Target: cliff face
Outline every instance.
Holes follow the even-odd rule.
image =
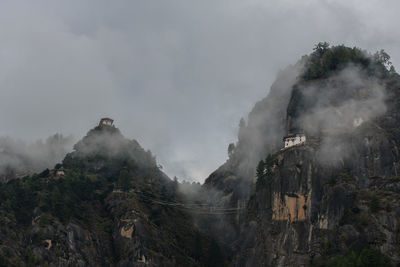
[[[236,207],[238,210],[238,214],[232,215],[223,215],[218,219],[219,223],[209,223],[208,229],[212,231],[216,237],[226,243],[233,243],[239,236],[240,224],[244,217],[244,211],[248,200],[254,189],[255,166],[267,154],[277,150],[281,147],[282,138],[286,133],[285,123],[286,119],[286,108],[290,100],[292,88],[297,79],[302,63],[299,63],[294,66],[290,66],[284,70],[280,72],[276,81],[271,87],[269,95],[265,98],[257,103],[249,115],[247,123],[242,119],[239,126],[238,141],[228,160],[205,180],[204,187],[209,193],[211,201],[213,205],[224,206],[229,208]]]
[[[286,108],[290,100],[292,88],[297,79],[302,63],[300,62],[294,66],[290,66],[279,73],[276,81],[271,87],[269,96],[257,103],[249,115],[247,124],[242,120],[239,127],[238,141],[228,161],[210,175],[205,182],[205,187],[219,190],[222,194],[226,205],[236,205],[238,201],[247,201],[250,195],[255,173],[255,167],[260,160],[267,154],[275,151],[280,148],[282,138],[285,134]]]
[[[194,191],[188,196],[180,193],[178,182],[170,180],[158,167],[154,157],[134,140],[125,139],[117,128],[107,125],[95,127],[83,138],[55,169],[0,184],[0,266],[224,266],[228,263],[233,266],[400,266],[400,77],[393,69],[387,70],[387,57],[382,52],[372,56],[358,49],[341,46],[335,47],[319,44],[313,53],[280,73],[268,96],[257,104],[249,115],[248,122],[241,121],[238,141],[227,162],[209,176],[202,188],[188,188]],[[307,138],[307,143],[283,149],[282,136],[303,132]],[[62,166],[64,175],[57,174]]]
[[[286,127],[289,133],[305,132],[307,136],[306,144],[278,150],[267,157],[270,152],[264,154],[265,161],[260,161],[255,189],[248,202],[245,222],[240,225],[240,237],[237,242],[238,252],[233,264],[238,266],[324,266],[329,262],[330,266],[341,266],[344,261],[351,262],[369,261],[369,265],[361,266],[387,266],[400,264],[400,192],[399,163],[400,87],[399,76],[394,73],[390,74],[381,69],[357,69],[357,75],[350,80],[342,75],[355,70],[353,65],[350,70],[346,68],[326,77],[313,80],[302,80],[294,85],[287,108]],[[365,76],[370,70],[374,75]]]
[[[392,163],[398,164],[398,155],[392,153],[398,149],[387,141],[383,134],[370,139],[372,133],[363,129],[362,134],[353,136],[355,141],[352,148],[354,162],[344,161],[340,164],[328,166],[320,162],[317,151],[318,145],[310,141],[305,146],[289,148],[274,155],[274,161],[266,182],[258,186],[248,205],[246,223],[242,225],[241,231],[243,244],[236,263],[239,266],[308,266],[312,263],[325,262],[327,258],[336,255],[345,255],[354,246],[372,246],[390,257],[395,264],[400,262],[399,246],[400,206],[399,196],[400,179],[396,174],[398,170]]]

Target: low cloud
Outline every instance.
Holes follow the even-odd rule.
[[[313,107],[311,109],[307,107],[304,114],[301,115],[297,122],[297,128],[303,128],[308,134],[313,135],[322,132],[335,132],[339,133],[352,131],[363,122],[369,121],[385,113],[386,109],[384,88],[378,82],[375,77],[370,77],[363,71],[356,67],[348,67],[336,75],[316,84],[300,88],[303,98],[309,99],[305,104]]]
[[[178,175],[196,176],[188,178],[201,180],[226,160],[226,146],[235,139],[239,117],[245,117],[256,101],[265,96],[278,71],[310,51],[318,41],[361,47],[373,51],[383,48],[391,55],[394,65],[398,68],[400,53],[398,47],[399,1],[359,1],[330,0],[284,1],[243,0],[222,1],[218,0],[188,1],[177,0],[161,1],[137,1],[75,0],[59,2],[46,0],[30,1],[3,0],[0,4],[0,136],[10,136],[31,142],[57,132],[81,137],[104,116],[112,117],[125,136],[137,139],[143,147],[152,151],[171,176]],[[182,168],[168,167],[171,161],[176,165],[181,163]]]
[[[56,134],[46,139],[45,141],[39,140],[33,143],[28,143],[8,137],[0,137],[0,181],[3,182],[13,178],[18,177],[36,172],[40,172],[47,168],[52,168],[56,164],[61,162],[66,154],[72,150],[74,139],[70,136],[65,137],[59,134]]]
[[[347,137],[364,124],[372,121],[386,112],[387,108],[385,102],[385,90],[376,77],[370,76],[364,71],[354,66],[349,66],[336,75],[324,80],[309,83],[297,88],[300,94],[295,101],[303,102],[298,105],[306,107],[301,114],[297,114],[298,117],[294,123],[293,128],[299,131],[304,131],[310,137],[317,137],[321,138],[321,146],[317,152],[319,160],[324,163],[331,163],[336,164],[348,158],[351,154],[351,139]]]

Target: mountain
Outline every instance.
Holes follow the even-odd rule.
[[[195,227],[191,216],[185,208],[176,204],[184,201],[183,195],[178,192],[178,184],[167,177],[157,166],[155,159],[149,151],[145,151],[135,140],[127,140],[115,126],[100,123],[74,146],[74,151],[66,156],[61,164],[56,165],[55,169],[19,179],[0,185],[0,266],[175,266],[220,266],[224,263],[221,246],[214,238]]]
[[[400,266],[400,78],[389,61],[390,57],[383,51],[372,54],[357,48],[319,43],[310,55],[304,56],[295,64],[281,71],[266,97],[256,104],[246,120],[240,120],[237,144],[229,144],[229,159],[208,177],[203,185],[177,182],[171,179],[160,170],[152,153],[143,149],[137,141],[125,138],[110,118],[105,118],[81,140],[75,144],[73,151],[51,169],[0,184],[0,266]]]
[[[236,251],[232,266],[388,266],[400,264],[400,180],[399,176],[400,110],[400,77],[390,65],[389,56],[383,51],[371,55],[359,49],[319,43],[311,55],[303,57],[295,66],[291,66],[280,74],[266,98],[256,104],[249,116],[247,126],[242,120],[238,141],[228,161],[208,177],[204,186],[222,191],[226,202],[231,204],[243,202],[245,207],[242,221],[225,218],[237,230]],[[304,134],[307,142],[283,149],[283,136],[295,137],[297,133]]]

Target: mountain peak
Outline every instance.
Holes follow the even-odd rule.
[[[244,241],[234,266],[275,266],[292,265],[296,262],[300,266],[321,266],[331,258],[333,262],[346,261],[340,255],[357,255],[360,259],[369,253],[376,261],[400,263],[398,243],[391,238],[398,232],[398,226],[393,226],[388,223],[400,209],[398,198],[399,179],[400,121],[400,77],[391,65],[389,56],[382,50],[374,54],[355,48],[319,43],[311,54],[303,57],[299,62],[280,73],[267,96],[255,105],[248,118],[247,123],[240,123],[238,140],[227,162],[209,176],[205,182],[207,186],[221,191],[225,202],[233,205],[242,201],[247,203],[246,218],[242,223],[231,220],[231,226],[241,229],[238,243]],[[282,136],[303,132],[308,137],[304,145],[283,149]],[[331,249],[321,246],[322,242],[332,245]],[[375,264],[382,267],[390,264]],[[270,252],[263,252],[267,246]],[[345,237],[338,241],[337,236]],[[377,191],[376,183],[381,185]]]
[[[87,135],[84,137],[74,145],[74,151],[68,154],[64,160],[64,165],[74,159],[90,158],[123,159],[133,161],[139,167],[156,167],[156,162],[154,157],[150,151],[145,151],[136,140],[130,140],[124,137],[119,129],[114,126],[112,118],[102,118],[100,121],[98,126],[88,131]]]

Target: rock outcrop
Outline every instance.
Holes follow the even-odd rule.
[[[179,183],[168,178],[159,168],[153,155],[141,147],[137,141],[124,138],[120,131],[112,125],[112,120],[93,129],[83,138],[55,169],[0,184],[0,266],[300,266],[400,266],[400,77],[389,64],[387,55],[381,52],[371,56],[356,48],[318,44],[313,53],[281,72],[266,98],[256,104],[249,116],[247,124],[241,120],[237,145],[230,145],[229,160],[209,176],[202,188],[185,185],[190,195],[183,195],[179,190]],[[305,134],[307,141],[283,149],[282,137],[297,133]]]
[[[240,130],[238,143],[231,158],[207,179],[205,185],[222,191],[228,196],[245,199],[247,203],[245,220],[238,221],[226,219],[238,229],[237,252],[231,263],[236,266],[325,266],[329,260],[333,264],[347,259],[346,255],[361,263],[366,258],[379,265],[400,264],[399,232],[400,228],[399,174],[400,76],[385,67],[386,62],[380,61],[379,53],[374,56],[368,55],[355,48],[319,46],[311,56],[305,57],[296,65],[301,69],[295,79],[289,77],[283,87],[273,86],[269,95],[255,106],[249,117],[247,126]],[[305,144],[284,149],[280,138],[291,133],[304,133],[308,137]]]

